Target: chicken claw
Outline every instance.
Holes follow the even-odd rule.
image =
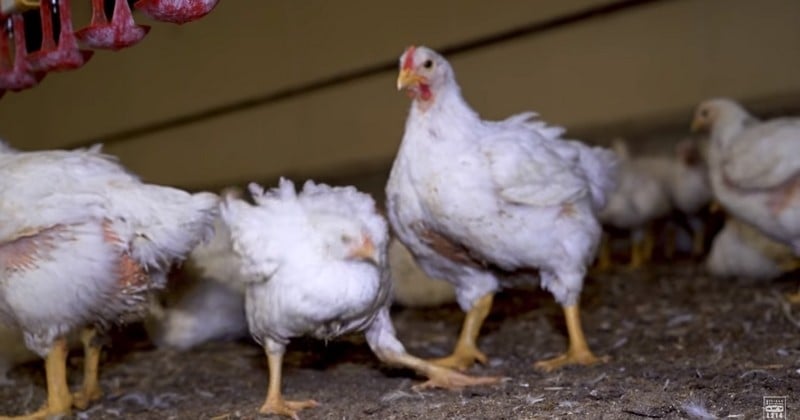
[[[473,365],[477,361],[483,364],[487,363],[488,359],[486,355],[477,348],[476,341],[481,327],[491,308],[493,300],[493,294],[487,294],[478,300],[466,315],[459,338],[453,353],[449,356],[442,358],[430,360],[430,362],[443,367],[461,370],[465,370]]]
[[[503,379],[500,377],[473,377],[444,367],[432,365],[426,374],[429,378],[426,382],[414,386],[413,389],[417,390],[434,388],[453,389],[457,389],[470,386],[489,385],[498,383]]]
[[[564,354],[554,358],[537,362],[534,366],[537,369],[546,372],[550,372],[566,365],[576,364],[583,365],[590,365],[607,362],[611,359],[608,356],[598,357],[593,354],[589,348],[584,335],[581,324],[579,306],[577,304],[563,307],[570,342],[568,351]]]
[[[82,330],[81,339],[84,349],[84,376],[82,388],[77,392],[73,394],[73,401],[72,405],[79,410],[84,410],[93,402],[100,399],[103,394],[98,382],[98,374],[101,346],[97,342],[96,331],[93,327]]]
[[[451,355],[441,358],[429,360],[432,363],[442,367],[464,371],[473,365],[476,361],[482,364],[486,364],[488,360],[487,356],[476,347],[476,346],[459,342]]]
[[[72,397],[67,386],[66,373],[66,361],[68,349],[66,339],[63,337],[55,340],[53,345],[45,360],[45,368],[47,379],[47,400],[43,407],[33,413],[16,417],[6,417],[0,416],[0,420],[29,420],[62,417],[70,414],[72,403]]]
[[[282,397],[277,399],[268,399],[262,406],[258,412],[262,414],[272,414],[286,416],[297,420],[299,419],[297,412],[304,409],[316,407],[320,404],[314,400],[296,401],[284,400]]]
[[[283,352],[271,352],[265,349],[265,352],[267,356],[269,369],[269,381],[267,397],[259,412],[262,414],[275,414],[290,417],[296,420],[298,419],[297,412],[304,409],[318,406],[320,404],[313,400],[298,401],[284,400],[281,389]]]
[[[610,356],[596,357],[589,349],[582,351],[573,351],[571,350],[566,353],[551,359],[539,361],[534,364],[534,367],[538,370],[545,372],[551,372],[567,365],[574,365],[574,364],[587,366],[596,364],[605,363],[610,360]]]

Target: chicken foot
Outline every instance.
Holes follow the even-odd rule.
[[[581,324],[579,307],[578,303],[573,305],[563,307],[569,336],[569,346],[568,351],[564,354],[554,358],[540,361],[535,363],[534,368],[547,372],[552,371],[567,365],[575,364],[584,365],[590,365],[607,362],[610,358],[608,356],[598,357],[593,354],[589,348],[584,335]]]
[[[66,371],[66,362],[68,350],[67,339],[62,337],[54,341],[53,345],[45,360],[45,367],[47,383],[47,400],[43,407],[37,411],[26,415],[14,417],[0,417],[0,420],[28,420],[67,416],[71,413],[72,399],[67,382]]]
[[[797,292],[787,294],[786,297],[789,303],[794,304],[800,304],[800,287]]]
[[[477,361],[484,365],[488,360],[487,356],[477,348],[476,342],[479,334],[480,329],[492,306],[493,298],[493,294],[490,293],[480,298],[469,311],[466,316],[457,342],[453,353],[447,357],[430,360],[430,362],[440,366],[453,369],[464,370],[472,366]]]
[[[94,402],[102,397],[102,391],[98,383],[100,354],[102,347],[97,340],[97,331],[93,328],[85,328],[81,333],[81,339],[84,350],[84,374],[82,387],[77,393],[73,394],[73,406],[81,410],[86,409],[90,403]]]
[[[450,368],[444,367],[422,359],[418,358],[407,353],[383,352],[376,352],[380,359],[388,363],[409,368],[427,377],[428,381],[414,386],[414,389],[443,388],[444,389],[457,389],[470,386],[487,385],[495,384],[503,379],[500,377],[475,377],[466,375]]]
[[[282,395],[281,389],[283,352],[271,352],[265,348],[265,352],[267,357],[269,372],[269,381],[267,395],[266,399],[259,411],[262,414],[275,414],[290,417],[296,420],[298,419],[297,412],[304,409],[317,406],[319,403],[313,400],[295,401],[285,400]]]

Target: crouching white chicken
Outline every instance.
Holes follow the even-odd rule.
[[[578,302],[587,268],[594,258],[601,231],[595,212],[604,206],[606,195],[613,187],[614,156],[609,150],[589,147],[579,142],[559,139],[563,129],[532,120],[533,113],[520,114],[498,122],[483,121],[463,99],[449,63],[432,49],[410,47],[401,56],[398,89],[408,89],[413,99],[403,138],[386,187],[388,216],[397,236],[410,250],[421,267],[432,277],[447,280],[455,285],[458,303],[468,312],[454,354],[438,361],[441,365],[464,368],[487,357],[475,346],[479,330],[491,307],[493,295],[501,285],[500,280],[509,274],[539,273],[542,287],[552,292],[564,308],[570,340],[569,351],[560,357],[537,363],[537,367],[548,371],[569,363],[592,364],[601,361],[589,349],[581,327]]]
[[[42,409],[29,416],[39,418],[69,414],[72,406],[83,408],[100,396],[97,374],[100,349],[95,336],[95,328],[143,316],[147,308],[147,293],[164,285],[166,272],[172,263],[179,261],[209,232],[218,207],[218,196],[208,193],[192,194],[176,189],[146,184],[124,170],[112,157],[102,154],[96,149],[70,151],[18,152],[0,142],[0,303],[0,321],[22,331],[26,346],[45,359],[47,382],[47,401]],[[84,379],[81,391],[73,397],[70,393],[66,380],[67,333],[86,327],[82,338],[85,346]]]
[[[791,248],[783,243],[777,242],[763,234],[757,229],[733,217],[729,217],[726,221],[724,227],[714,238],[706,263],[709,273],[717,277],[737,277],[755,279],[770,279],[775,278],[786,272],[800,268],[800,260],[794,254]]]
[[[269,365],[269,389],[260,413],[272,413],[295,417],[297,411],[317,405],[315,401],[285,401],[280,390],[282,358],[290,338],[307,335],[322,339],[330,339],[349,332],[364,331],[370,348],[383,361],[411,368],[430,378],[423,386],[451,388],[497,382],[498,378],[473,378],[426,362],[408,354],[397,339],[388,312],[391,283],[386,262],[388,235],[386,221],[377,213],[373,199],[351,187],[332,187],[307,182],[298,195],[291,181],[282,179],[278,188],[266,192],[255,183],[249,186],[256,205],[227,197],[221,208],[222,218],[230,228],[234,251],[241,257],[241,272],[248,280],[245,301],[248,324],[253,338],[264,346]]]
[[[708,157],[711,184],[715,198],[731,215],[754,226],[768,236],[791,247],[796,255],[800,257],[800,118],[782,118],[762,122],[751,115],[740,105],[731,99],[710,99],[697,106],[692,124],[692,130],[710,129],[711,136]],[[800,293],[792,298],[800,301]]]

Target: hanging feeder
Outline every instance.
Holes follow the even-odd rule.
[[[44,77],[46,73],[32,71],[26,58],[27,53],[26,48],[23,17],[19,14],[15,14],[7,19],[4,15],[0,15],[0,19],[3,23],[3,28],[0,28],[0,91],[10,90],[17,92],[35,86]],[[14,46],[14,59],[12,64],[10,60],[9,33],[8,22],[12,23]]]
[[[40,9],[40,13],[42,24],[42,44],[40,50],[31,54],[27,58],[32,69],[36,71],[64,71],[79,68],[92,57],[93,51],[80,50],[72,26],[69,0],[45,0]],[[52,15],[54,11],[59,15],[60,30],[57,48],[53,34]]]
[[[143,39],[151,28],[145,25],[139,25],[135,23],[127,0],[116,0],[112,18],[110,23],[105,14],[103,0],[92,0],[93,15],[90,25],[76,32],[76,37],[91,48],[117,50],[135,45]]]
[[[219,0],[140,0],[133,5],[139,10],[156,20],[178,24],[184,24],[201,18],[209,13],[217,4]]]

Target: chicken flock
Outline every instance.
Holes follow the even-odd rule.
[[[404,132],[386,187],[385,213],[371,196],[350,186],[331,186],[308,181],[300,188],[284,178],[273,189],[250,183],[247,195],[232,188],[220,194],[195,193],[144,183],[97,147],[82,150],[21,152],[0,141],[0,324],[0,335],[9,345],[0,350],[0,369],[35,355],[44,359],[48,397],[41,409],[22,418],[46,418],[84,409],[102,396],[99,381],[99,338],[109,326],[143,320],[156,344],[187,349],[206,341],[250,335],[264,350],[269,370],[269,387],[260,413],[292,416],[319,403],[285,399],[281,391],[282,361],[288,342],[303,335],[325,340],[362,331],[370,348],[382,362],[409,368],[428,379],[418,387],[457,388],[498,383],[502,378],[472,376],[464,372],[474,364],[488,362],[478,345],[481,326],[490,311],[495,292],[521,282],[541,285],[564,310],[569,344],[562,356],[534,362],[534,368],[547,372],[566,366],[600,364],[609,359],[590,350],[581,324],[580,295],[588,272],[610,269],[622,242],[630,269],[637,269],[653,259],[657,243],[663,243],[663,257],[672,258],[679,248],[699,257],[706,252],[710,207],[726,213],[725,227],[713,240],[706,265],[712,275],[772,277],[796,268],[800,251],[800,119],[760,121],[731,99],[712,99],[697,106],[691,129],[707,131],[707,137],[679,141],[671,157],[634,156],[622,139],[609,149],[565,138],[563,128],[546,124],[530,111],[498,121],[482,120],[463,98],[452,66],[431,48],[411,46],[400,55],[397,86],[412,98]],[[416,290],[433,286],[438,292],[416,294],[431,305],[454,299],[466,314],[455,348],[449,356],[429,361],[409,354],[396,336],[389,311],[392,300],[413,303]],[[65,365],[68,351],[79,342],[85,349],[83,386],[74,393],[68,388]]]

